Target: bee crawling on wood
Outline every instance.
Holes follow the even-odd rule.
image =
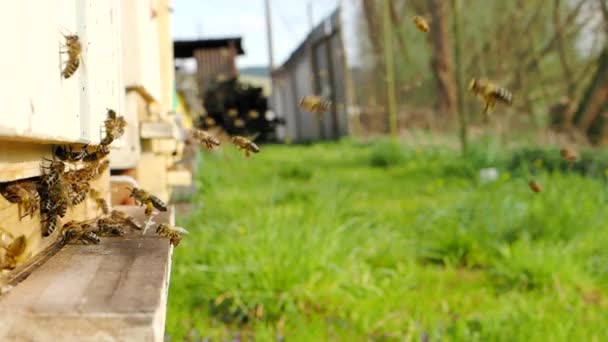
[[[86,244],[100,244],[101,242],[99,236],[95,233],[95,229],[94,225],[90,222],[83,222],[69,221],[63,225],[62,230],[62,236],[65,242],[71,244],[79,243]]]
[[[299,107],[308,112],[316,114],[321,114],[330,111],[332,106],[332,102],[324,97],[319,95],[309,95],[302,98],[299,103]]]
[[[181,241],[182,235],[190,233],[185,229],[181,227],[176,226],[172,226],[168,224],[163,223],[158,225],[156,232],[159,236],[169,238],[170,242],[173,246],[177,247]]]
[[[424,17],[417,15],[413,17],[413,21],[416,26],[420,31],[425,32],[425,33],[429,31],[429,25],[427,21]]]
[[[512,105],[512,93],[505,89],[501,87],[496,85],[490,81],[482,79],[473,78],[469,84],[469,90],[474,94],[480,97],[484,102],[484,108],[483,112],[485,116],[492,110],[496,102],[501,102],[508,105]]]
[[[122,223],[117,221],[110,217],[104,217],[97,220],[97,228],[95,232],[99,236],[125,236],[125,230]]]
[[[70,78],[77,70],[80,64],[81,55],[82,49],[81,43],[77,35],[63,35],[65,39],[65,43],[64,46],[67,50],[61,52],[67,53],[68,59],[63,70],[61,74],[65,79]]]
[[[20,220],[29,215],[33,217],[36,212],[40,209],[40,197],[35,183],[30,181],[17,181],[4,186],[0,190],[0,192],[9,202],[18,204],[19,216]]]
[[[578,160],[578,156],[577,154],[574,150],[567,148],[563,148],[561,149],[560,150],[560,154],[563,160],[567,161],[571,167],[575,162],[579,161]]]
[[[191,135],[193,139],[196,143],[200,145],[204,145],[207,149],[211,149],[215,146],[219,146],[220,145],[220,141],[218,139],[207,132],[203,130],[197,129],[193,129]]]
[[[115,140],[121,138],[124,133],[124,130],[127,124],[126,119],[122,116],[118,116],[114,110],[108,108],[107,113],[107,118],[104,122],[105,131],[105,135],[99,144],[106,146],[111,144]]]
[[[21,235],[16,238],[10,243],[6,246],[2,246],[5,250],[4,260],[0,264],[0,269],[8,269],[10,270],[15,268],[17,264],[18,260],[24,253],[27,246],[27,240],[25,235]]]
[[[248,157],[250,156],[250,153],[258,153],[260,152],[260,148],[254,142],[249,139],[242,136],[233,136],[231,139],[232,143],[240,150],[244,150],[245,152],[245,156]]]
[[[90,162],[97,161],[108,155],[110,152],[108,145],[98,145],[100,146],[96,146],[92,152],[87,151],[87,152],[86,156],[82,159],[86,162]]]
[[[136,188],[131,189],[130,197],[134,198],[135,202],[139,205],[143,205],[146,207],[145,212],[145,216],[151,216],[154,207],[161,212],[167,211],[167,207],[165,203],[157,197],[153,195],[142,189]]]
[[[533,192],[538,193],[542,191],[542,187],[538,182],[534,180],[530,180],[528,183],[529,187]]]

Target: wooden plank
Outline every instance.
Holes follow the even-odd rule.
[[[151,229],[144,237],[139,232],[120,238],[102,238],[101,245],[67,245],[24,281],[0,298],[0,339],[32,341],[52,340],[83,341],[131,340],[136,341],[163,341],[166,304],[172,249],[167,239],[155,236]],[[174,212],[172,208],[154,218],[156,222],[174,223]],[[128,212],[137,220],[143,220],[143,208],[121,207],[119,209]]]
[[[115,142],[111,145],[110,163],[110,167],[115,170],[120,169],[122,170],[136,167],[141,151],[141,147],[139,134],[138,103],[141,99],[137,93],[132,92],[127,93],[125,102],[126,104],[124,112],[122,114],[127,122],[124,135],[119,141]],[[117,142],[121,142],[121,145],[116,145]]]
[[[21,142],[5,141],[0,142],[2,146],[0,150],[0,182],[7,182],[27,178],[36,177],[41,175],[41,171],[40,164],[43,158],[51,158],[52,154],[51,145],[46,145],[34,144]]]
[[[185,169],[180,169],[182,170],[169,170],[168,173],[168,184],[171,186],[191,186],[192,184],[192,173],[189,171]]]
[[[167,173],[166,162],[167,156],[157,154],[148,152],[143,152],[140,158],[135,177],[140,186],[161,199],[166,202],[169,200],[169,186],[167,182]]]

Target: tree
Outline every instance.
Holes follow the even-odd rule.
[[[456,111],[456,83],[450,52],[450,41],[448,32],[447,1],[439,0],[430,0],[429,4],[431,16],[431,26],[430,30],[432,47],[432,54],[431,65],[436,81],[437,97],[436,107],[440,115],[450,115]]]

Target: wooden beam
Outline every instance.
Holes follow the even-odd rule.
[[[101,245],[67,245],[34,272],[25,280],[0,298],[0,340],[69,340],[73,341],[102,340],[163,341],[168,286],[172,253],[172,248],[167,239],[157,237],[151,228],[145,236],[137,232],[121,238],[102,238]],[[143,221],[143,207],[119,207],[139,221]],[[155,217],[156,222],[174,223],[174,213],[172,209]]]

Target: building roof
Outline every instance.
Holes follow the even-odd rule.
[[[173,45],[174,47],[174,58],[184,58],[193,57],[194,50],[203,49],[212,49],[217,48],[228,47],[231,43],[235,44],[237,51],[237,55],[244,55],[245,53],[242,47],[242,37],[228,37],[226,38],[209,39],[195,40],[184,40],[174,41]]]

